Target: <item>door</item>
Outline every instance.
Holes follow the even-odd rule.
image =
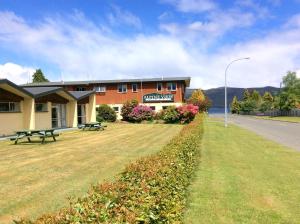
[[[81,124],[85,124],[86,122],[86,117],[85,104],[80,104],[77,106],[78,110],[77,113],[78,111],[78,122],[79,126]]]
[[[51,109],[52,115],[52,128],[61,128],[66,127],[66,105],[64,104],[52,104],[52,111]]]

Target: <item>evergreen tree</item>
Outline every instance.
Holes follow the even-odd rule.
[[[49,82],[49,81],[44,75],[41,69],[37,69],[33,75],[32,78],[33,78],[32,82],[34,83],[45,82]]]
[[[256,90],[254,90],[251,95],[251,99],[258,103],[260,102],[261,98],[261,97],[260,93]]]
[[[251,95],[249,91],[247,90],[249,89],[245,89],[243,95],[243,100],[246,101],[250,99]]]
[[[264,102],[268,102],[273,103],[274,99],[271,93],[267,91],[266,91],[263,96],[262,98]]]
[[[231,113],[234,114],[239,114],[240,112],[241,107],[240,103],[237,98],[235,95],[232,101],[230,109],[231,107]]]

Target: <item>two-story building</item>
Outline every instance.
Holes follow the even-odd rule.
[[[116,111],[120,119],[120,113],[122,105],[128,100],[136,99],[140,103],[151,107],[154,111],[158,111],[172,105],[178,106],[184,103],[184,97],[186,89],[190,84],[190,77],[167,77],[163,78],[156,78],[134,79],[110,80],[77,81],[53,82],[27,84],[23,87],[62,87],[68,91],[96,91],[96,105],[107,104],[113,108]],[[85,112],[84,108],[78,103],[78,114],[84,114]]]

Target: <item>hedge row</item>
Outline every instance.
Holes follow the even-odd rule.
[[[197,115],[196,119],[188,125],[184,127],[178,136],[172,139],[170,143],[163,148],[159,153],[143,158],[133,163],[126,167],[125,171],[120,174],[115,182],[107,183],[92,187],[87,196],[71,202],[69,208],[63,209],[56,214],[44,215],[34,221],[26,220],[17,221],[16,223],[47,223],[51,224],[56,223],[181,223],[186,200],[187,188],[190,183],[193,172],[199,161],[200,153],[200,145],[203,132],[202,121],[202,115]]]

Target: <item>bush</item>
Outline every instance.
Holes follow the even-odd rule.
[[[179,135],[172,139],[170,143],[163,148],[159,153],[141,159],[134,163],[130,164],[114,183],[106,183],[95,186],[91,189],[86,197],[80,198],[70,204],[69,208],[62,209],[59,213],[52,215],[43,215],[34,222],[26,220],[17,221],[16,223],[46,223],[50,224],[67,223],[182,223],[183,216],[186,203],[187,189],[191,181],[191,178],[196,167],[199,163],[201,140],[203,135],[202,116],[198,114],[198,117],[191,123],[183,128]]]
[[[185,105],[177,107],[177,110],[180,116],[180,123],[190,123],[195,117],[198,112],[198,106],[196,106],[192,104],[189,104]]]
[[[101,105],[97,108],[97,121],[101,122],[103,121],[107,121],[112,122],[116,121],[117,116],[115,111],[109,106],[105,104]]]
[[[152,120],[154,116],[154,113],[150,107],[142,105],[137,105],[139,106],[134,107],[132,111],[128,116],[129,120],[132,121],[136,122],[140,122],[144,120]]]
[[[129,100],[124,103],[121,109],[121,112],[122,120],[126,121],[130,121],[130,119],[129,115],[136,106],[138,106],[138,101],[134,99],[135,100]]]
[[[196,106],[192,104],[188,104],[186,105],[180,106],[176,108],[175,106],[171,106],[166,109],[163,113],[162,118],[166,123],[177,123],[179,122],[183,124],[183,123],[187,123],[191,122],[199,111],[198,110],[198,106]]]
[[[174,123],[179,122],[180,116],[175,106],[169,106],[168,108],[163,111],[162,118],[166,123]]]

